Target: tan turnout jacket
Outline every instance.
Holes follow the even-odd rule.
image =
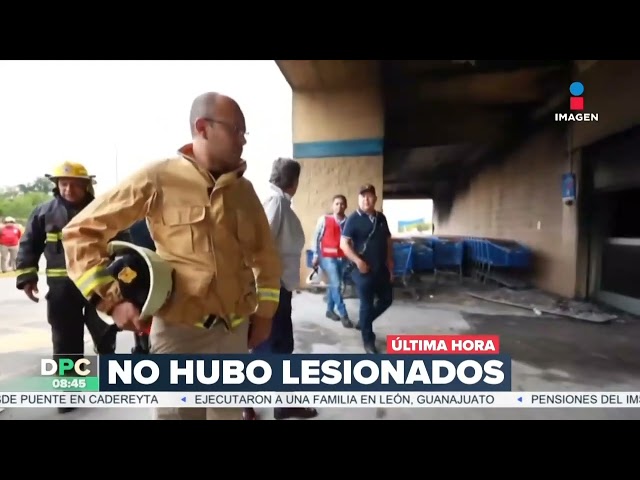
[[[195,324],[208,314],[215,314],[228,318],[235,315],[246,316],[254,313],[266,317],[272,317],[278,305],[281,273],[281,265],[265,213],[252,185],[243,175],[246,168],[245,163],[237,170],[215,179],[191,160],[192,144],[179,149],[179,156],[149,165],[100,196],[71,220],[63,230],[63,242],[69,276],[87,299],[99,295],[98,309],[108,314],[122,299],[118,283],[106,274],[108,241],[118,232],[146,217],[158,254],[175,268],[174,293],[157,315],[170,323]]]

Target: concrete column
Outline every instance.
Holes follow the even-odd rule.
[[[365,183],[373,183],[378,193],[378,209],[382,201],[383,175],[383,147],[384,125],[382,97],[378,88],[362,88],[357,90],[325,92],[293,92],[293,146],[294,158],[302,164],[302,172],[298,191],[293,200],[294,208],[301,220],[307,240],[305,249],[310,247],[315,226],[319,216],[330,211],[332,197],[337,194],[346,195],[348,202],[348,213],[357,208],[358,187]],[[303,278],[308,274],[305,254],[303,257],[302,268]]]

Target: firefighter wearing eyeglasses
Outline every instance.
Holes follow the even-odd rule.
[[[190,114],[192,142],[180,148],[175,156],[149,164],[94,201],[62,231],[70,275],[84,295],[123,329],[139,332],[146,331],[151,316],[150,342],[151,354],[242,354],[265,340],[270,334],[272,318],[278,306],[282,267],[265,212],[251,182],[243,176],[248,165],[241,158],[245,141],[245,119],[237,103],[230,98],[216,93],[205,93],[194,100]],[[243,419],[242,408],[157,408],[153,417],[160,420],[198,419],[204,420]],[[157,252],[146,251],[135,245],[124,246],[109,241],[119,229],[127,228],[144,219],[148,226]],[[141,274],[135,258],[143,259],[149,270],[150,293],[134,286]],[[172,277],[155,271],[164,265],[173,271]],[[115,262],[113,256],[121,252],[123,259]]]

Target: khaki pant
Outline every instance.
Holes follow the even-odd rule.
[[[164,354],[244,354],[248,353],[248,334],[249,320],[243,323],[230,332],[221,324],[217,325],[210,330],[194,327],[171,325],[158,318],[154,318],[150,335],[151,353]],[[156,408],[154,414],[154,419],[159,420],[242,420],[242,408]]]
[[[2,245],[0,248],[0,267],[3,273],[10,271],[14,271],[16,268],[16,263],[19,246],[14,246],[10,247]]]

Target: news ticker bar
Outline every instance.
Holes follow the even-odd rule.
[[[98,392],[2,392],[0,396],[0,408],[37,408],[70,406],[83,408],[145,408],[154,407],[177,408],[182,407],[241,408],[248,407],[267,408],[290,407],[341,408],[374,408],[378,407],[393,408],[640,408],[640,392],[467,392],[463,393],[371,392],[340,392],[336,393],[318,392],[236,392],[205,392],[201,393],[153,392],[102,393]]]

